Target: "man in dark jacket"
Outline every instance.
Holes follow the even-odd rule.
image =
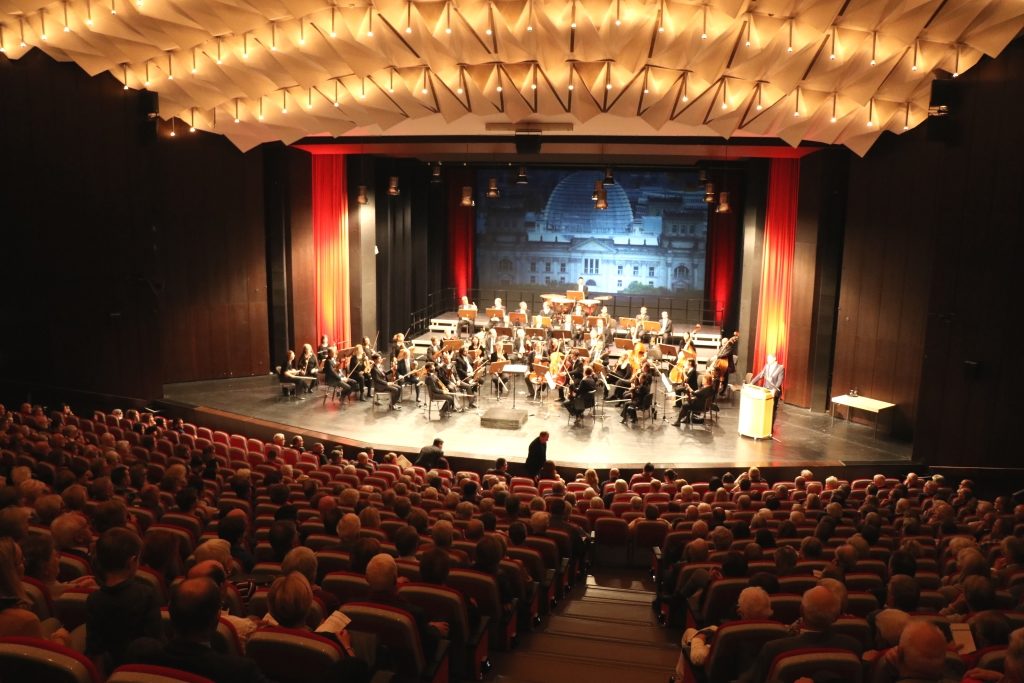
[[[529,444],[528,456],[525,463],[527,475],[531,477],[536,477],[546,461],[546,445],[550,436],[547,431],[543,431]]]

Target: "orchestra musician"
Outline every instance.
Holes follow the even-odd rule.
[[[702,386],[685,400],[683,401],[676,419],[673,423],[673,426],[679,426],[681,421],[685,420],[689,421],[692,413],[706,410],[715,393],[715,390],[711,373],[705,373],[701,381]]]
[[[397,382],[389,381],[382,367],[383,360],[380,354],[374,353],[370,359],[370,378],[375,394],[382,392],[386,392],[390,394],[389,410],[400,410],[401,406],[399,404],[401,392],[401,387]]]
[[[509,389],[509,374],[502,372],[498,373],[492,373],[492,386],[498,395],[499,400],[503,392]],[[508,360],[504,352],[503,344],[496,341],[492,344],[492,349],[489,356],[489,363],[506,362]],[[496,332],[493,329],[489,332]]]
[[[576,349],[573,349],[563,365],[563,369],[558,374],[564,378],[563,382],[559,382],[558,393],[558,402],[566,402],[565,391],[566,386],[572,387],[579,383],[583,379],[585,365],[582,358]]]
[[[584,296],[582,298],[589,298],[589,288],[585,281],[584,276],[579,276],[577,280],[577,291],[582,292]]]
[[[310,377],[300,370],[299,363],[293,350],[289,349],[284,363],[281,367],[281,373],[285,378],[293,381],[300,385],[304,393],[312,393],[313,387],[316,380],[315,376]]]
[[[327,334],[323,334],[320,339],[319,345],[317,351],[317,355],[318,363],[322,364],[324,360],[328,357],[328,352],[330,348],[329,337]]]
[[[580,424],[583,415],[586,409],[595,407],[595,395],[597,391],[597,385],[592,368],[588,367],[584,369],[582,378],[578,383],[570,388],[570,395],[571,399],[565,404],[568,411],[575,419],[574,425]]]
[[[529,342],[527,341],[524,327],[516,327],[513,343],[513,347],[511,356],[512,360],[519,362],[526,357],[530,350]]]
[[[479,385],[476,379],[476,373],[477,369],[470,357],[466,348],[462,347],[456,353],[452,362],[460,391],[470,395],[469,404],[469,408],[476,408],[476,399],[479,389]]]
[[[623,399],[626,392],[630,387],[634,371],[628,354],[624,354],[619,357],[618,364],[615,366],[614,371],[609,373],[609,377],[614,380],[615,389],[613,393],[613,399],[618,401]]]
[[[453,404],[455,404],[456,394],[460,394],[460,383],[454,370],[447,352],[442,352],[435,364],[435,369],[437,378],[442,386],[453,395]],[[466,401],[464,397],[462,408],[455,408],[459,412],[463,412]]]
[[[640,311],[635,318],[635,325],[632,331],[632,338],[635,340],[639,339],[644,333],[644,323],[650,320],[647,310],[648,310],[646,306],[641,306]]]
[[[735,358],[737,351],[740,333],[735,330],[730,338],[723,338],[720,346],[716,354],[714,366],[715,374],[714,382],[716,391],[720,397],[725,397],[729,387],[728,382],[729,373],[735,372]]]
[[[538,341],[533,343],[531,350],[526,356],[526,364],[530,368],[530,372],[527,377],[526,385],[529,398],[534,399],[546,389],[546,383],[543,372],[538,372],[535,364],[544,364],[545,358],[542,343]]]
[[[621,418],[621,423],[625,424],[627,420],[634,424],[638,421],[637,415],[637,411],[650,407],[652,394],[651,377],[647,372],[640,372],[633,380],[631,388],[626,392],[625,397],[628,401],[624,403],[623,407],[620,413]]]
[[[327,351],[327,355],[323,362],[322,367],[325,377],[325,382],[326,386],[338,389],[337,396],[343,400],[353,393],[357,385],[356,381],[351,380],[344,376],[342,367],[337,359],[337,351],[333,346],[329,346]]]
[[[529,320],[529,309],[527,304],[525,301],[521,301],[518,306],[517,312],[523,315],[525,320],[528,322]]]
[[[701,324],[696,324],[691,332],[683,334],[682,342],[679,353],[683,357],[696,360],[697,354],[694,342],[694,335],[701,330]]]
[[[584,337],[585,313],[583,310],[582,305],[577,303],[574,308],[571,315],[566,322],[566,330],[571,328],[573,341],[582,342]],[[577,319],[582,318],[582,322],[573,319]]]
[[[490,325],[492,328],[497,325],[503,325],[507,324],[507,316],[505,313],[505,308],[500,297],[494,298],[494,305],[490,308],[498,310],[501,312],[501,317],[496,316],[490,317]]]
[[[456,333],[460,338],[464,329],[467,335],[472,335],[474,331],[477,306],[474,302],[470,302],[468,296],[462,295],[460,302],[458,311],[460,319]]]
[[[365,353],[371,356],[376,352],[375,342],[371,341],[369,337],[364,336],[360,342],[363,347]]]
[[[431,336],[428,349],[426,353],[427,359],[436,361],[443,349],[443,347],[436,336]]]
[[[347,377],[359,390],[359,401],[365,401],[371,395],[373,384],[370,375],[370,370],[372,363],[371,359],[366,354],[362,344],[357,344],[352,355],[349,359],[348,366]]]
[[[444,402],[440,411],[440,416],[443,418],[449,417],[454,409],[454,397],[451,392],[444,385],[436,373],[435,363],[429,361],[425,364],[426,374],[424,381],[428,391],[428,400],[436,400]]]
[[[318,361],[311,345],[307,343],[303,345],[302,353],[296,362],[296,368],[299,376],[309,378],[312,380],[306,392],[310,394],[317,385]]]
[[[673,386],[673,389],[676,395],[675,407],[680,407],[684,396],[691,396],[698,388],[698,373],[695,359],[686,357],[680,354],[675,365],[669,373],[669,379]]]
[[[669,317],[668,311],[662,311],[660,321],[660,326],[657,335],[657,343],[668,343],[666,340],[670,338],[672,333],[672,321]]]
[[[409,349],[405,344],[403,333],[398,333],[393,338],[395,352],[393,357],[394,359],[395,381],[401,384],[413,385],[415,389],[415,397],[418,405],[420,402],[420,381],[414,373],[416,362],[411,356]]]

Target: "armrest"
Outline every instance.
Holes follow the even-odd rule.
[[[653,546],[651,549],[654,557],[657,562],[661,562],[662,555],[662,551],[660,546]]]
[[[567,570],[569,562],[569,558],[560,558],[559,564],[558,571],[559,576],[564,576]]]
[[[481,615],[479,619],[479,624],[475,631],[469,634],[468,644],[471,646],[476,646],[480,641],[483,636],[487,634],[490,625],[491,617],[487,616]]]
[[[432,658],[426,665],[425,676],[432,679],[439,669],[445,662],[448,656],[448,652],[450,645],[450,640],[439,639]]]
[[[546,569],[544,579],[541,585],[545,586],[549,586],[554,580],[555,576],[555,569]]]

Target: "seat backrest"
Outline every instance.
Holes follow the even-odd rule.
[[[36,681],[48,683],[100,683],[101,679],[99,673],[91,661],[80,653],[47,640],[21,637],[0,637],[0,670],[5,680],[16,681]]]
[[[860,657],[852,652],[847,650],[824,648],[808,648],[787,651],[777,656],[770,667],[767,679],[768,683],[788,683],[804,676],[812,678],[818,673],[826,672],[850,683],[860,683],[863,678],[863,670]]]
[[[724,619],[731,615],[735,608],[740,592],[749,585],[747,578],[733,578],[731,579],[720,579],[711,583],[706,592],[701,612],[701,626],[716,625]]]
[[[41,621],[51,617],[53,610],[48,588],[45,584],[38,580],[30,577],[23,577],[22,584],[24,590],[32,605],[32,610]]]
[[[129,664],[117,668],[108,679],[108,683],[214,683],[214,680],[189,672],[165,667],[140,664]]]
[[[449,572],[447,583],[458,590],[466,597],[475,600],[482,615],[489,616],[493,619],[500,619],[503,613],[503,607],[499,590],[495,577],[480,571],[468,569],[456,568]]]
[[[557,544],[552,539],[539,536],[528,536],[525,540],[526,545],[538,551],[544,560],[545,566],[549,569],[554,569],[558,567],[560,554]]]
[[[510,558],[521,561],[533,580],[540,582],[544,580],[546,571],[544,560],[538,551],[533,548],[522,546],[509,546],[507,553]]]
[[[469,636],[469,621],[467,604],[464,596],[456,589],[446,586],[422,583],[405,583],[398,590],[399,596],[422,609],[433,620],[448,622],[449,628],[449,639],[454,643],[457,650],[466,644]]]
[[[389,606],[365,602],[354,602],[346,605],[345,613],[351,620],[350,627],[354,630],[371,632],[377,636],[378,643],[388,648],[393,655],[392,662],[398,673],[418,677],[426,670],[426,662],[416,623],[412,616],[406,611]]]
[[[792,623],[801,617],[801,594],[786,594],[780,593],[770,596],[770,603],[772,610],[772,617],[777,620],[784,623]]]
[[[833,624],[833,631],[850,637],[860,642],[865,650],[872,649],[872,644],[871,631],[868,623],[866,619],[858,617],[839,617]]]
[[[634,529],[634,544],[637,548],[659,546],[663,543],[668,530],[668,526],[660,521],[651,521],[645,520],[637,523]]]
[[[598,517],[594,523],[595,537],[595,542],[599,544],[620,545],[625,545],[628,540],[628,525],[624,520],[613,517]]]
[[[311,680],[323,680],[329,668],[342,659],[341,647],[335,642],[304,630],[275,627],[266,627],[258,630],[249,638],[246,648],[246,656],[255,661],[263,673],[269,678],[280,683],[305,683]]]
[[[756,652],[768,641],[788,636],[787,627],[779,621],[761,620],[741,620],[724,623],[716,633],[710,652],[704,666],[707,681],[732,681],[740,675],[739,667],[750,662],[738,662],[735,657],[738,645],[747,648],[749,652]]]
[[[212,634],[211,643],[211,648],[222,654],[240,656],[243,654],[242,649],[241,639],[234,625],[228,620],[220,616],[216,631]]]
[[[336,596],[343,605],[351,601],[364,600],[369,594],[369,585],[364,575],[347,571],[336,571],[326,574],[322,583],[322,588]]]
[[[53,601],[54,615],[69,632],[86,622],[86,602],[89,595],[96,589],[76,586],[65,591]]]
[[[994,646],[978,650],[976,667],[983,669],[1003,672],[1008,647],[1004,646]]]

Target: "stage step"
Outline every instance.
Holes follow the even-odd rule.
[[[526,422],[528,418],[528,411],[524,409],[514,409],[497,406],[489,409],[480,417],[480,425],[485,428],[497,429],[516,430],[522,427]]]

